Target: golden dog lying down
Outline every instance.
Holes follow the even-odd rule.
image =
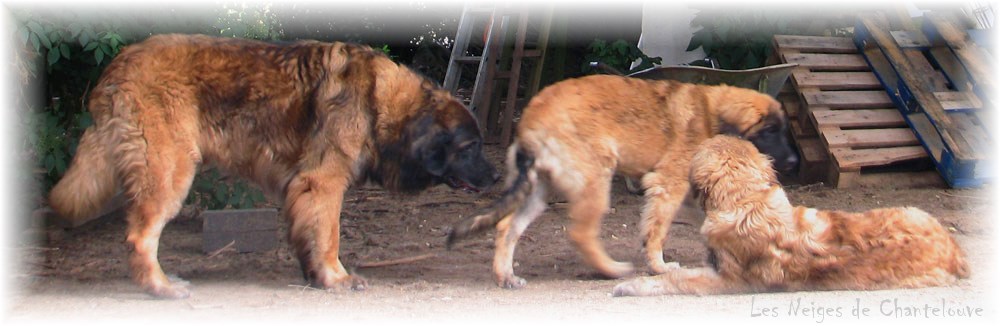
[[[935,218],[914,207],[876,209],[861,213],[826,211],[791,205],[777,181],[769,159],[757,151],[752,143],[728,136],[716,136],[703,143],[693,159],[690,177],[706,211],[706,219],[701,229],[711,253],[710,261],[717,268],[676,268],[660,275],[635,279],[617,285],[612,293],[616,296],[642,296],[668,294],[711,294],[811,290],[868,290],[892,288],[910,288],[947,285],[969,276],[969,269],[963,253],[954,240]]]

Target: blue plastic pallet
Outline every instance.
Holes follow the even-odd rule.
[[[877,17],[861,14],[855,28],[855,43],[897,107],[933,160],[937,169],[945,180],[951,187],[960,188],[978,187],[990,181],[995,177],[992,167],[986,156],[993,147],[993,140],[978,116],[980,109],[972,107],[945,111],[932,92],[955,91],[951,89],[936,89],[928,74],[915,74],[912,70],[905,74],[900,74],[900,69],[915,69],[913,63],[909,61],[904,62],[891,60],[886,52],[903,53],[904,49],[892,39],[885,25],[878,23]],[[937,119],[921,105],[922,101],[926,105],[935,105],[941,114],[937,117],[945,116],[951,123],[945,123]],[[904,51],[922,51],[926,57],[934,57],[927,53],[933,48],[929,44],[925,47],[907,47]],[[940,62],[919,62],[916,64],[940,68]],[[954,85],[956,76],[948,76],[947,72],[941,71],[949,78],[948,82]],[[904,60],[914,60],[913,56],[903,56]],[[874,36],[870,26],[878,33],[879,37]],[[875,39],[890,40],[881,44]],[[941,135],[945,133],[951,138],[947,140]],[[922,92],[923,99],[913,92]],[[983,93],[982,102],[988,101]],[[909,31],[915,35],[921,32]]]

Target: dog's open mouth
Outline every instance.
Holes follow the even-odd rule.
[[[465,182],[459,179],[454,177],[449,176],[444,179],[447,185],[454,189],[461,189],[469,193],[479,193],[480,189]]]

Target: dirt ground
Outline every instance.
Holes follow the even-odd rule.
[[[441,186],[413,196],[392,195],[376,187],[362,186],[347,193],[343,216],[341,258],[349,266],[429,254],[434,257],[386,267],[354,269],[354,273],[368,279],[371,288],[362,292],[328,292],[304,287],[298,265],[282,235],[278,250],[241,254],[229,250],[210,256],[201,251],[201,219],[184,215],[168,225],[161,239],[159,257],[165,270],[192,283],[193,296],[187,300],[167,301],[151,299],[129,280],[123,219],[105,218],[74,229],[50,229],[46,239],[14,248],[19,272],[12,276],[17,286],[9,296],[5,323],[32,324],[41,321],[100,321],[104,324],[123,324],[138,320],[154,323],[232,321],[261,322],[299,320],[349,321],[405,321],[418,324],[475,320],[485,324],[541,320],[603,323],[660,318],[771,321],[912,321],[929,320],[982,321],[998,319],[993,279],[996,257],[990,189],[958,190],[939,188],[865,188],[841,190],[811,185],[786,187],[792,203],[820,208],[857,211],[886,206],[917,206],[935,215],[954,235],[969,255],[974,277],[952,287],[868,292],[843,291],[698,297],[676,296],[641,298],[611,298],[611,288],[621,280],[604,280],[584,265],[566,237],[566,205],[553,197],[549,210],[528,229],[517,250],[515,271],[529,281],[526,289],[505,291],[494,286],[491,270],[493,232],[481,234],[450,251],[443,251],[446,227],[488,205],[499,193],[468,194]],[[623,182],[615,181],[611,212],[605,219],[602,238],[612,257],[633,263],[645,272],[637,230],[643,197],[627,194]],[[688,205],[673,225],[665,252],[667,259],[677,261],[683,266],[702,266],[706,255],[699,232],[701,213]],[[904,308],[941,306],[946,316],[910,316]],[[854,308],[869,309],[870,316],[853,317]],[[489,155],[499,163],[500,149],[489,148]],[[972,317],[954,315],[966,310]]]

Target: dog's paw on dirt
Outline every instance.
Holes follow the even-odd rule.
[[[183,299],[190,297],[191,293],[190,289],[190,283],[176,276],[170,275],[168,277],[169,283],[165,285],[152,287],[148,289],[148,292],[155,297],[161,299],[166,299],[170,300]]]
[[[313,285],[321,288],[325,288],[329,292],[352,291],[363,291],[367,290],[369,286],[367,280],[358,276],[350,275],[340,280],[335,282],[329,286]]]
[[[647,277],[643,277],[620,283],[613,288],[612,294],[614,297],[631,296],[649,296],[665,294],[667,291],[663,288],[662,283],[653,278]]]
[[[498,281],[498,286],[505,289],[519,289],[523,288],[527,284],[526,280],[520,277],[513,275],[507,275],[509,276],[501,277]]]

